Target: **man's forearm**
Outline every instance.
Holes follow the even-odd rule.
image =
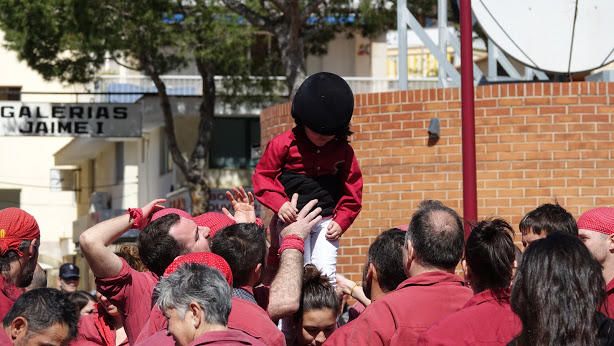
[[[302,284],[303,260],[303,255],[300,251],[293,249],[286,249],[281,255],[279,269],[272,283],[270,293],[268,311],[272,319],[277,319],[292,315],[299,309]]]

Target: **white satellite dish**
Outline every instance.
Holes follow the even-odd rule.
[[[473,0],[472,5],[473,13],[488,36],[497,46],[517,60],[528,66],[541,70],[563,73],[593,70],[614,61],[614,0],[516,0],[512,1],[490,0]]]

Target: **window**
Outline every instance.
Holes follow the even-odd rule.
[[[21,189],[0,189],[0,209],[11,207],[20,207],[20,195]]]
[[[246,168],[255,166],[258,159],[255,155],[253,148],[259,147],[260,141],[260,127],[258,118],[215,118],[214,120],[210,153],[210,168]]]
[[[160,176],[171,172],[173,168],[173,162],[171,153],[169,149],[169,143],[165,128],[164,127],[160,129],[160,143],[159,170]]]
[[[115,145],[115,180],[116,184],[118,184],[124,181],[124,143],[122,142],[117,142]]]
[[[21,99],[21,87],[13,86],[0,86],[0,100],[7,101],[20,101]]]

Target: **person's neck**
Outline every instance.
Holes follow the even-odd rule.
[[[384,292],[377,281],[375,280],[374,279],[371,285],[370,295],[371,299],[372,302],[377,300],[387,294],[387,292]]]
[[[454,274],[454,269],[447,270],[430,266],[427,266],[422,264],[415,260],[411,263],[411,265],[408,272],[409,272],[409,277],[414,277],[423,274],[433,272],[445,272],[449,273]]]
[[[203,327],[201,335],[208,332],[221,331],[226,331],[228,328],[226,326],[217,324],[207,324]]]

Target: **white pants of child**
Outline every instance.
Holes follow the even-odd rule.
[[[316,266],[321,271],[323,275],[327,276],[334,288],[336,285],[336,276],[337,254],[339,246],[339,240],[329,240],[326,238],[327,228],[332,221],[332,217],[325,217],[313,227],[309,236],[305,239],[304,252],[304,263],[306,264],[310,263]]]

